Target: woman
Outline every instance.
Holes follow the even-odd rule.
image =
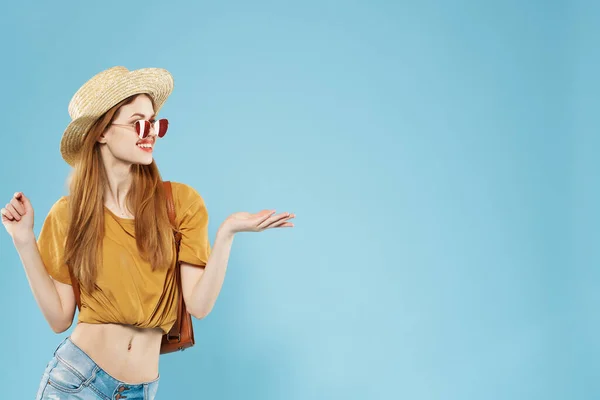
[[[1,211],[3,224],[11,236],[22,262],[35,299],[51,328],[61,334],[71,326],[76,306],[71,277],[80,283],[81,307],[77,325],[70,336],[61,342],[44,372],[36,399],[152,399],[156,394],[159,376],[158,367],[162,335],[170,330],[176,319],[178,287],[175,277],[175,251],[173,227],[182,233],[179,255],[181,282],[185,304],[190,314],[199,319],[204,317],[212,310],[222,285],[235,232],[294,226],[290,221],[295,215],[267,210],[254,214],[243,212],[231,214],[219,227],[212,248],[208,237],[208,216],[203,199],[196,190],[185,184],[172,182],[172,190],[177,217],[175,228],[169,223],[165,190],[152,154],[158,139],[164,136],[168,128],[167,119],[156,120],[156,116],[173,89],[173,78],[165,69],[149,68],[131,71],[123,67],[114,67],[97,74],[78,90],[69,104],[69,113],[72,119],[61,140],[61,155],[74,168],[69,180],[69,196],[60,198],[52,207],[44,222],[37,242],[33,232],[34,213],[30,200],[19,191]]]

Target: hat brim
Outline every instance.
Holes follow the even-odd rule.
[[[153,100],[155,109],[154,110],[157,115],[167,99],[172,92],[174,84],[172,76],[167,70],[159,68],[146,68],[131,71],[114,80],[103,87],[97,88],[87,98],[90,103],[85,105],[86,114],[71,121],[64,132],[61,140],[60,149],[62,157],[69,165],[74,166],[85,137],[91,127],[99,118],[116,104],[129,97],[138,94],[148,94]]]

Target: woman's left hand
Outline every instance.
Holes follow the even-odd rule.
[[[295,217],[295,214],[287,212],[278,214],[274,214],[276,210],[264,210],[253,214],[246,212],[237,212],[228,216],[223,223],[222,227],[232,234],[239,232],[258,232],[272,228],[276,228],[293,227],[294,225],[289,220]]]

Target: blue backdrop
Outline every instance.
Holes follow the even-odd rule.
[[[167,68],[175,77],[175,90],[160,113],[171,120],[170,132],[154,153],[164,178],[187,183],[200,191],[209,209],[211,242],[220,223],[232,212],[273,208],[296,213],[295,228],[240,234],[235,238],[224,288],[211,315],[195,323],[197,345],[189,351],[162,357],[159,399],[294,399],[591,399],[600,396],[598,381],[599,278],[597,161],[598,137],[598,6],[590,1],[325,1],[281,2],[259,1],[183,1],[21,2],[2,6],[1,43],[2,108],[0,205],[6,203],[15,191],[22,191],[34,202],[36,235],[53,202],[66,193],[64,184],[69,168],[59,154],[60,137],[69,120],[67,105],[72,95],[90,76],[112,66]],[[2,305],[0,383],[3,398],[33,398],[46,363],[64,335],[53,334],[36,305],[11,239],[3,229],[0,233],[0,301]]]

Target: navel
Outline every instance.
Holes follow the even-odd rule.
[[[131,337],[128,345],[128,351],[130,351],[132,347],[132,343],[133,337]]]

